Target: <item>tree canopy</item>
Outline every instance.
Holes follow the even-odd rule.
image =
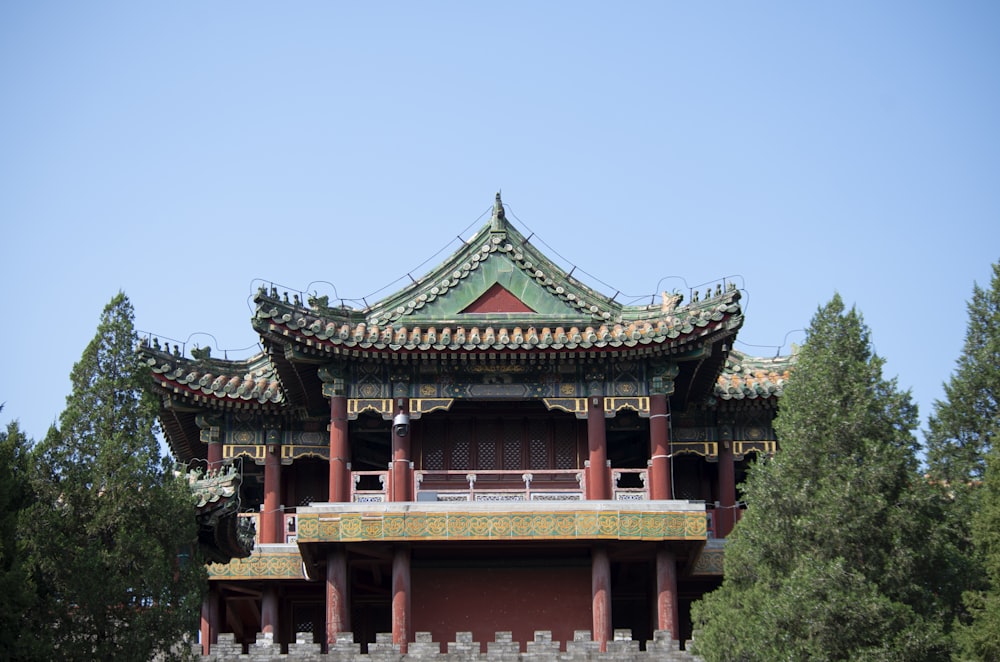
[[[204,572],[194,543],[197,535],[191,493],[184,482],[176,479],[161,458],[156,433],[155,404],[143,386],[148,376],[136,355],[132,305],[121,292],[104,309],[96,334],[71,372],[72,390],[58,424],[34,450],[36,503],[22,512],[22,525],[30,530],[27,543],[31,575],[38,588],[39,604],[30,615],[48,658],[83,659],[149,660],[156,653],[167,653],[195,626],[204,582]]]
[[[968,303],[968,319],[965,342],[954,373],[944,386],[945,400],[936,402],[929,423],[927,459],[932,475],[955,486],[967,485],[984,478],[987,455],[1000,431],[1000,318],[1000,261],[992,266],[993,273],[989,289],[974,285],[972,298]]]
[[[954,558],[947,537],[935,528],[943,503],[918,474],[917,444],[912,433],[918,417],[909,393],[882,375],[884,361],[872,351],[870,333],[859,311],[846,309],[838,294],[815,314],[780,403],[775,426],[781,448],[774,458],[752,466],[742,492],[749,509],[726,543],[725,575],[721,587],[693,606],[696,651],[707,660],[939,660],[947,656],[947,638],[942,622],[949,619],[949,607],[958,601],[955,588],[947,587],[947,570]]]
[[[22,627],[22,615],[35,606],[35,591],[30,579],[25,559],[23,532],[18,523],[19,513],[34,501],[29,479],[30,462],[29,458],[30,444],[16,421],[9,424],[5,430],[0,431],[0,659],[22,659],[30,656],[33,644],[32,638]]]
[[[980,567],[985,572],[986,587],[982,590],[971,590],[965,593],[965,604],[969,611],[970,621],[959,627],[957,634],[959,649],[955,659],[991,661],[1000,659],[1000,450],[995,449],[990,452],[979,502],[972,524],[972,535]]]
[[[969,564],[960,583],[968,589],[964,597],[967,610],[957,631],[958,650],[956,660],[1000,660],[1000,452],[995,443],[1000,431],[1000,266],[999,262],[993,265],[990,287],[985,289],[975,284],[968,306],[968,320],[965,341],[954,372],[944,387],[945,400],[936,402],[927,433],[929,473],[933,480],[947,491],[953,502],[948,519],[955,538],[966,552]]]

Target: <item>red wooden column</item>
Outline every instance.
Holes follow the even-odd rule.
[[[607,643],[612,637],[610,564],[606,547],[593,547],[592,552],[592,618],[593,640],[599,643],[601,652],[607,652]]]
[[[609,481],[607,466],[607,453],[604,402],[604,397],[591,395],[588,399],[587,428],[588,432],[589,468],[587,480],[587,498],[595,500],[605,500],[610,498]]]
[[[208,592],[203,601],[201,613],[201,646],[203,655],[209,655],[212,645],[218,643],[219,617],[219,595],[218,591],[210,586]]]
[[[207,453],[206,459],[209,471],[218,469],[221,466],[223,458],[223,450],[220,438],[221,428],[217,425],[213,425],[213,421],[200,416],[196,418],[196,422],[200,429],[199,434],[200,441],[206,445]]]
[[[278,593],[277,588],[272,585],[266,585],[262,593],[261,616],[261,632],[265,634],[271,633],[273,641],[277,642],[278,638]]]
[[[348,432],[347,407],[347,400],[346,395],[332,395],[330,402],[330,449],[329,472],[329,494],[328,498],[330,502],[343,502],[350,501],[351,487],[351,479],[349,467],[350,455]]]
[[[267,434],[264,469],[264,496],[263,511],[261,515],[261,524],[260,543],[279,543],[284,542],[280,499],[281,483],[281,447],[278,441],[281,435],[277,431],[269,430]]]
[[[395,548],[392,565],[392,599],[391,608],[392,630],[392,640],[394,644],[398,644],[402,653],[406,654],[411,631],[411,587],[410,548],[403,546]]]
[[[672,639],[676,640],[680,639],[679,630],[679,614],[677,596],[677,582],[676,559],[674,553],[666,549],[659,549],[656,556],[657,624],[657,630],[670,630]]]
[[[672,470],[671,466],[668,409],[667,395],[662,393],[650,395],[650,498],[654,500],[664,500],[672,498],[671,474]]]
[[[720,508],[716,510],[717,532],[718,537],[723,538],[727,537],[734,525],[735,494],[735,481],[734,460],[730,441],[726,439],[719,442],[718,459],[718,471]]]
[[[410,440],[410,434],[408,425],[404,434],[399,434],[400,430],[394,424],[391,429],[392,441],[392,501],[411,501]],[[396,398],[397,416],[401,414],[409,416],[409,398]]]
[[[223,458],[222,444],[217,438],[207,443],[207,454],[208,470],[216,470],[221,466]]]
[[[346,552],[342,547],[336,547],[327,555],[326,600],[326,640],[329,645],[335,644],[338,640],[353,641],[349,615]]]

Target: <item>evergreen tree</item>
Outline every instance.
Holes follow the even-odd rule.
[[[25,630],[22,615],[34,607],[35,601],[34,587],[28,574],[23,547],[23,531],[19,525],[19,513],[33,501],[29,480],[29,457],[30,443],[21,431],[17,422],[12,422],[0,434],[0,660],[30,658],[34,639]]]
[[[947,639],[941,624],[959,597],[947,584],[947,570],[953,560],[948,538],[934,526],[944,504],[917,473],[916,444],[912,432],[918,417],[910,395],[882,376],[883,360],[872,352],[870,332],[857,310],[846,310],[838,294],[814,316],[781,402],[775,425],[781,449],[773,459],[753,466],[743,487],[748,510],[727,541],[724,584],[693,607],[696,651],[707,660],[939,660],[948,656]]]
[[[990,289],[975,286],[968,307],[969,318],[964,346],[954,373],[944,387],[946,400],[936,402],[927,435],[929,472],[935,482],[945,488],[953,501],[948,518],[956,537],[971,562],[959,582],[968,589],[964,600],[969,612],[957,634],[960,651],[958,660],[1000,660],[1000,451],[994,443],[1000,433],[1000,276],[999,262],[994,264]]]
[[[1000,429],[996,423],[1000,415],[1000,294],[1000,261],[992,266],[993,273],[990,288],[986,291],[978,285],[974,286],[972,299],[968,304],[968,321],[965,342],[954,373],[944,386],[945,400],[936,402],[929,423],[927,460],[933,477],[959,489],[982,480],[985,472],[986,458]]]
[[[980,496],[980,506],[974,515],[972,531],[974,543],[988,582],[987,590],[966,592],[965,603],[971,615],[971,623],[959,628],[957,634],[959,653],[955,659],[991,661],[1000,660],[1000,449],[993,449],[988,456],[985,477]]]
[[[149,660],[156,653],[166,653],[188,632],[195,630],[204,577],[199,561],[180,562],[181,553],[193,554],[196,529],[192,497],[186,483],[175,478],[160,457],[155,430],[155,403],[143,385],[148,376],[135,351],[132,305],[121,292],[104,309],[96,335],[71,373],[72,391],[58,428],[53,427],[37,449],[35,488],[39,496],[23,523],[31,528],[30,547],[32,576],[40,588],[41,604],[33,613],[35,631],[48,650],[48,658],[91,660]]]
[[[935,482],[947,491],[953,502],[948,514],[955,539],[974,562],[962,584],[973,590],[985,588],[986,574],[973,545],[971,524],[980,507],[981,485],[984,477],[987,457],[1000,430],[997,423],[1000,412],[998,397],[1000,393],[1000,262],[993,265],[993,275],[990,290],[974,286],[972,298],[968,304],[968,321],[965,342],[954,373],[944,386],[945,400],[935,402],[926,437],[928,448],[928,473]]]

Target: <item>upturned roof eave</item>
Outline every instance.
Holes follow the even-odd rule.
[[[380,356],[419,355],[435,356],[457,354],[495,358],[502,356],[591,354],[598,353],[610,356],[659,355],[678,355],[704,345],[727,339],[732,342],[742,322],[741,314],[686,328],[684,332],[660,336],[635,332],[631,335],[603,340],[586,340],[578,333],[574,336],[552,336],[550,340],[534,344],[513,342],[508,335],[473,335],[474,329],[462,330],[463,335],[453,341],[428,343],[425,331],[418,343],[409,336],[393,338],[383,343],[380,338],[373,341],[338,336],[321,337],[275,322],[262,332],[267,342],[297,346],[306,353],[321,356],[361,356],[372,358]],[[560,329],[561,334],[566,334],[566,329]],[[492,337],[493,342],[485,342]]]
[[[700,302],[679,306],[679,297],[665,297],[662,305],[634,307],[630,312],[630,321],[613,322],[584,315],[542,315],[530,313],[477,313],[436,317],[412,312],[401,322],[378,325],[345,320],[339,315],[330,317],[327,309],[314,309],[265,296],[261,298],[252,324],[266,344],[270,338],[284,345],[290,343],[307,347],[337,347],[368,352],[422,351],[426,352],[582,350],[629,348],[639,345],[679,345],[721,328],[737,333],[743,322],[739,290],[730,288]]]
[[[770,359],[761,357],[752,357],[734,349],[729,355],[723,368],[714,385],[713,395],[716,399],[726,402],[753,401],[775,403],[783,394],[784,387],[796,363],[796,355],[778,356]]]
[[[286,408],[283,402],[262,401],[256,398],[237,398],[222,394],[202,391],[169,379],[154,378],[154,388],[158,389],[161,395],[170,397],[186,403],[194,409],[210,408],[215,409],[251,409],[270,412],[279,412]]]
[[[153,385],[161,394],[187,402],[195,407],[234,408],[259,408],[273,411],[284,408],[285,402],[284,390],[267,355],[262,353],[245,360],[230,360],[206,358],[190,359],[146,346],[139,349],[140,358],[149,366]]]

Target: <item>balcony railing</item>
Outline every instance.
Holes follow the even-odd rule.
[[[586,494],[586,469],[570,469],[566,470],[474,470],[417,470],[413,472],[415,499],[419,501],[550,501],[583,500]],[[389,471],[354,471],[352,475],[351,501],[357,503],[378,503],[388,501]],[[622,469],[611,471],[613,483],[613,499],[620,501],[644,501],[649,499],[648,469]]]
[[[357,503],[388,502],[387,490],[389,471],[353,471],[351,485],[351,501]]]
[[[414,472],[416,501],[558,501],[583,500],[586,486],[584,470],[538,470],[532,471],[510,470],[482,471],[443,471],[419,470]]]
[[[614,469],[612,474],[613,480],[613,499],[619,501],[644,501],[649,500],[648,469]]]

